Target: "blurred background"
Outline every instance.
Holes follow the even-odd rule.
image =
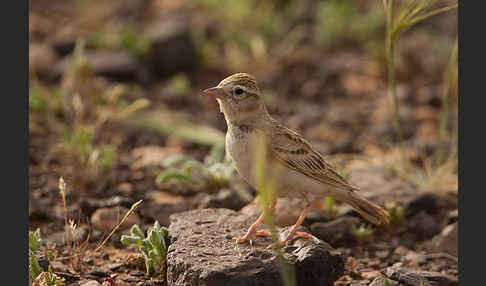
[[[40,228],[47,237],[63,230],[66,214],[60,201],[59,178],[63,177],[67,185],[67,216],[78,220],[80,227],[89,223],[94,239],[112,228],[96,220],[96,211],[122,205],[127,207],[141,198],[146,199],[134,218],[142,225],[157,219],[166,226],[169,214],[194,208],[223,207],[239,210],[249,205],[256,193],[243,183],[224,159],[224,138],[226,124],[215,100],[202,94],[202,90],[217,85],[224,77],[237,72],[247,72],[257,77],[270,113],[282,123],[304,135],[345,177],[371,194],[393,194],[393,199],[378,201],[383,204],[401,198],[403,190],[425,191],[440,196],[457,197],[457,8],[433,16],[426,13],[437,8],[453,5],[458,1],[426,1],[420,21],[407,23],[394,35],[388,34],[385,1],[307,0],[230,1],[212,0],[177,1],[167,0],[70,1],[30,0],[29,43],[29,136],[30,229]],[[396,24],[408,16],[399,12],[408,7],[404,4],[396,10]],[[389,77],[392,68],[396,81],[396,88],[391,88]],[[387,56],[387,42],[393,49],[393,64]],[[397,129],[394,120],[398,118],[401,126]]]

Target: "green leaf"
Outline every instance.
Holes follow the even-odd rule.
[[[124,244],[134,244],[141,245],[141,240],[140,238],[136,236],[132,236],[122,235],[120,241]]]
[[[29,232],[29,249],[33,251],[36,251],[40,249],[41,243],[40,234],[40,230],[39,228],[34,232]]]
[[[39,276],[42,272],[43,270],[38,263],[35,257],[31,255],[29,258],[29,269],[30,275],[32,279],[33,280]]]
[[[193,178],[189,175],[183,171],[176,169],[170,168],[158,175],[156,179],[156,184],[162,184],[167,182],[172,179],[173,179],[184,182],[193,182]]]
[[[140,228],[136,223],[135,226],[134,224],[130,230],[131,233],[135,236],[139,237],[140,239],[144,239],[145,237],[145,236]]]

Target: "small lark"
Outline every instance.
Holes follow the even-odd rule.
[[[265,144],[267,155],[265,169],[276,176],[276,196],[295,197],[300,197],[308,202],[307,206],[302,212],[289,234],[281,244],[286,245],[295,235],[319,240],[310,234],[296,231],[308,212],[315,203],[324,197],[331,196],[350,205],[367,220],[374,224],[388,223],[388,213],[377,205],[365,199],[357,193],[358,189],[348,183],[345,179],[329,166],[321,154],[312,147],[310,143],[297,133],[276,122],[269,114],[264,104],[261,92],[254,77],[245,73],[239,73],[230,76],[221,81],[218,86],[204,90],[206,94],[214,96],[218,102],[227,123],[228,129],[226,136],[226,151],[238,172],[252,187],[256,188],[255,167],[254,163],[257,144]],[[235,237],[237,243],[242,243],[250,239],[255,235],[267,235],[269,231],[257,231],[256,227],[263,221],[263,214],[250,227],[245,235],[241,237]],[[272,210],[275,206],[276,199],[272,204]]]

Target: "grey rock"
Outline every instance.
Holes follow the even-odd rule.
[[[244,234],[251,223],[255,220],[257,216],[250,216],[227,209],[201,209],[175,214],[170,217],[171,223],[168,230],[171,243],[168,250],[167,265],[167,277],[168,285],[243,285],[247,286],[256,285],[282,285],[279,261],[272,250],[265,248],[272,242],[266,237],[258,237],[254,239],[252,246],[246,243],[237,245],[231,237]],[[295,238],[291,245],[282,249],[284,258],[295,268],[297,285],[332,285],[344,272],[344,257],[322,241],[318,244],[309,239]]]
[[[423,285],[438,286],[454,286],[458,285],[458,279],[436,272],[424,271],[394,266],[387,268],[385,272],[386,276],[392,279],[397,281],[405,286],[419,286]]]
[[[344,216],[329,222],[319,222],[315,223],[310,226],[311,232],[317,237],[329,243],[335,247],[340,247],[348,244],[355,241],[355,238],[351,235],[350,229],[354,226],[358,226],[361,220],[356,217]]]
[[[178,72],[190,70],[196,67],[197,63],[197,56],[195,46],[190,35],[190,31],[187,19],[182,15],[178,15],[167,18],[165,17],[151,25],[147,30],[147,38],[151,45],[149,56],[151,68],[157,75],[165,76],[174,74]]]

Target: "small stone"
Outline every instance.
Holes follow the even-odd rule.
[[[431,247],[434,252],[444,252],[453,255],[457,257],[458,255],[458,223],[456,222],[447,226],[443,229],[441,233],[434,237],[431,242]]]
[[[80,283],[80,286],[100,286],[101,284],[95,280],[90,280]]]
[[[29,73],[33,73],[37,76],[43,79],[52,79],[53,75],[54,75],[51,70],[57,60],[57,56],[54,51],[49,45],[37,44],[33,43],[29,45]]]
[[[381,272],[374,270],[376,271],[367,271],[360,273],[361,277],[365,279],[372,279],[378,277],[382,277],[384,276]]]
[[[119,222],[124,215],[128,212],[128,209],[124,207],[113,207],[111,208],[101,208],[95,211],[91,217],[91,224],[93,228],[99,230],[103,232],[107,232],[112,230]],[[127,219],[120,227],[120,231],[121,230],[129,228],[134,224],[141,224],[141,220],[137,213],[132,213]]]
[[[184,15],[178,15],[171,17],[164,17],[150,26],[147,30],[147,38],[151,44],[151,48],[149,53],[150,63],[154,72],[159,75],[164,76],[170,75],[179,72],[194,69],[197,65],[197,56],[195,46],[190,35],[190,30],[187,19]]]
[[[317,237],[329,243],[335,247],[347,246],[351,243],[354,243],[355,239],[350,231],[353,226],[358,226],[361,220],[357,217],[346,216],[340,217],[332,221],[323,223],[321,222],[313,223],[310,227],[312,233]]]
[[[409,219],[408,227],[410,232],[414,234],[420,240],[429,239],[441,231],[438,224],[432,216],[428,214],[424,209]]]
[[[201,193],[197,195],[194,199],[197,208],[226,208],[236,210],[238,210],[245,206],[245,205],[249,203],[236,192],[232,190],[228,189],[221,189],[215,194],[211,194]]]
[[[387,279],[388,278],[377,277],[368,285],[371,286],[385,286],[389,285],[390,286],[395,286],[399,283],[393,280]],[[388,285],[387,283],[388,281]]]
[[[386,269],[385,273],[388,278],[395,280],[407,286],[421,286],[425,285],[436,286],[457,286],[459,281],[455,278],[442,274],[438,272],[424,271],[411,269],[394,265]]]

